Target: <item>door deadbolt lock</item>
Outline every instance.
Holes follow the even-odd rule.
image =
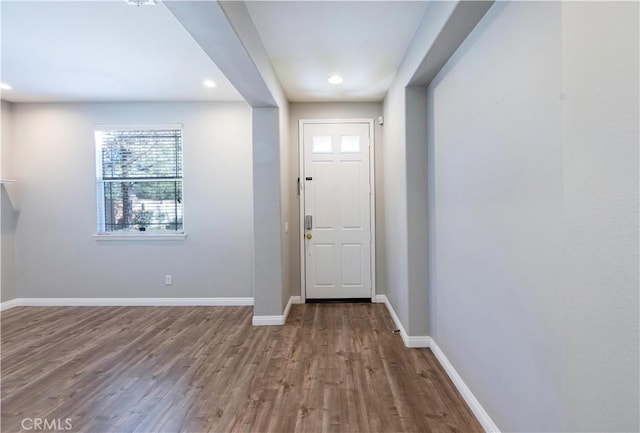
[[[312,235],[311,233],[307,233],[305,237],[309,240],[312,239]]]

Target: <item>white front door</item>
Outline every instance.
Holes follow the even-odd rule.
[[[301,179],[304,199],[302,228],[304,249],[304,273],[307,299],[371,298],[372,279],[371,232],[372,228],[370,170],[371,123],[302,123],[303,157]]]

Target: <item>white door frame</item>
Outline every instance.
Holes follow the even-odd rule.
[[[370,179],[370,229],[371,247],[370,251],[371,271],[371,302],[375,302],[376,286],[376,269],[375,264],[376,260],[375,237],[375,153],[374,130],[374,119],[299,119],[299,177],[299,219],[301,283],[301,299],[304,304],[306,301],[306,260],[304,236],[304,226],[305,182],[303,181],[304,169],[304,124],[343,124],[364,123],[369,125],[370,150],[369,155]]]

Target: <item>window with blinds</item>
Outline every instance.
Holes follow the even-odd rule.
[[[151,232],[159,232],[183,233],[183,179],[182,156],[182,126],[166,127],[113,128],[107,127],[98,127],[95,132],[96,149],[98,213],[97,217],[98,233]]]

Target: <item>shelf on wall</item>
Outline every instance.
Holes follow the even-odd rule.
[[[17,181],[13,179],[0,179],[0,184],[13,183],[14,183]]]

